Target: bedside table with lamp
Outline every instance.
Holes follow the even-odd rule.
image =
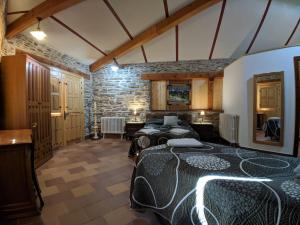
[[[125,131],[126,139],[132,139],[136,131],[137,131],[143,128],[145,124],[144,122],[137,118],[138,114],[136,108],[133,113],[134,117],[134,118],[129,121],[127,121],[125,127]]]
[[[200,140],[206,141],[210,141],[215,137],[214,132],[214,128],[213,123],[209,122],[205,122],[204,119],[205,115],[205,111],[202,110],[199,114],[199,116],[198,120],[195,121],[190,124],[193,129],[199,134],[200,138]]]

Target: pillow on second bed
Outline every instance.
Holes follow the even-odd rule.
[[[176,116],[164,116],[164,125],[177,126],[178,124],[178,117]]]

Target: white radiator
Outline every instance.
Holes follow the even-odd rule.
[[[124,128],[125,130],[125,117],[101,117],[101,133],[103,134],[103,138],[105,138],[105,134],[121,134],[121,138],[123,138],[123,134],[125,133]]]
[[[222,113],[220,115],[219,128],[220,136],[232,144],[238,144],[238,132],[239,122],[239,118],[237,115],[233,115]]]

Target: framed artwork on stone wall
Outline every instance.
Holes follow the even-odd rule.
[[[175,83],[173,84],[169,84],[167,88],[168,94],[168,105],[180,104],[184,104],[186,105],[190,104],[190,93],[191,87],[189,84],[183,83]]]

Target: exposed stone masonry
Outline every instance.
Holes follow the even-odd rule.
[[[220,59],[216,60],[201,60],[191,61],[169,62],[134,64],[123,65],[116,73],[111,70],[109,65],[92,74],[93,84],[93,92],[94,100],[97,104],[98,118],[98,123],[101,116],[124,116],[128,118],[133,118],[133,109],[137,107],[141,117],[144,119],[145,114],[150,108],[150,81],[140,80],[140,76],[145,73],[181,72],[206,72],[219,71],[232,62],[232,60],[224,59]]]

